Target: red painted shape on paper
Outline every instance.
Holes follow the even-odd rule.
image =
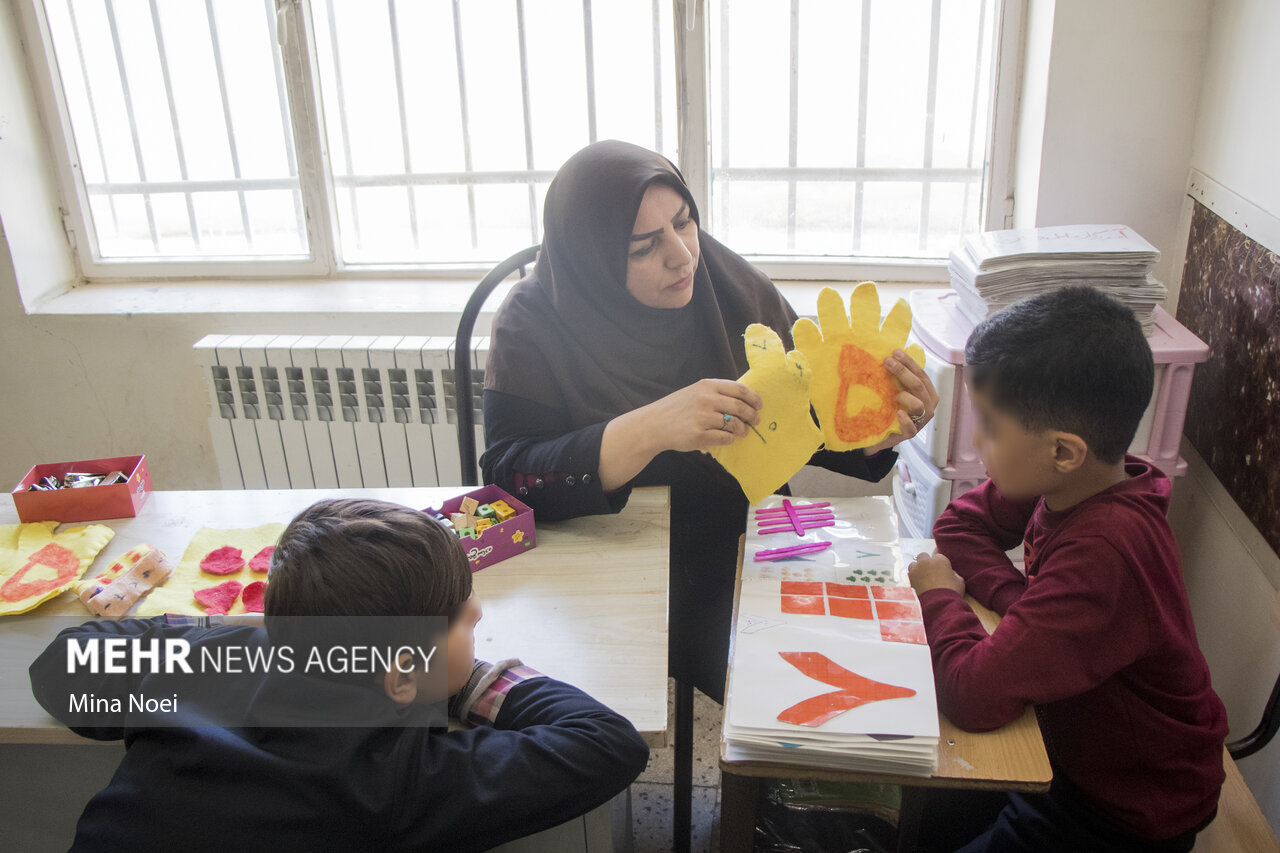
[[[870,595],[867,585],[858,584],[860,585],[826,582],[826,589],[827,595],[833,597],[855,599],[868,599]]]
[[[249,568],[254,572],[265,573],[269,571],[272,554],[274,550],[274,546],[266,546],[259,551],[249,562]]]
[[[922,613],[919,603],[913,600],[905,601],[877,600],[876,605],[877,616],[882,620],[889,620],[922,621]]]
[[[821,582],[781,581],[781,594],[786,595],[823,596],[823,583]]]
[[[914,601],[916,597],[912,588],[903,586],[871,586],[871,593],[875,599],[880,600]]]
[[[923,623],[919,621],[897,621],[893,620],[885,621],[879,621],[881,637],[884,641],[927,645],[926,631]]]
[[[262,613],[264,609],[264,597],[267,584],[262,581],[255,581],[246,585],[243,590],[241,597],[246,612],[255,613]]]
[[[202,559],[200,566],[202,570],[211,574],[221,575],[232,574],[241,570],[245,564],[241,550],[231,546],[224,546],[211,552]]]
[[[80,568],[80,559],[73,551],[59,544],[50,542],[30,555],[24,566],[6,580],[0,588],[0,597],[7,601],[15,602],[41,595],[65,584],[76,576]],[[21,580],[36,566],[43,566],[55,570],[55,576],[27,582]]]
[[[778,715],[778,720],[800,726],[819,726],[853,708],[872,702],[880,702],[884,699],[900,699],[915,696],[915,690],[894,684],[886,684],[849,671],[824,654],[817,652],[778,652],[782,659],[811,678],[841,689],[819,694],[794,704]]]
[[[215,586],[193,591],[194,598],[205,610],[210,615],[226,614],[234,603],[241,592],[242,586],[239,582],[231,580]]]
[[[832,597],[827,600],[831,616],[864,620],[873,620],[872,606],[870,600],[864,600]]]
[[[914,696],[917,692],[911,688],[888,684],[864,677],[842,667],[823,654],[814,652],[779,652],[781,657],[805,675],[840,689],[803,700],[782,711],[776,719],[783,722],[812,727],[819,726],[850,709],[873,702]]]
[[[781,609],[782,613],[812,615],[825,615],[824,598],[820,594],[816,596],[786,595],[781,595]]]

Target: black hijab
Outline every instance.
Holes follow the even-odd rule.
[[[628,143],[610,140],[592,144],[570,157],[551,182],[544,205],[544,238],[533,272],[515,286],[495,316],[484,387],[567,411],[576,428],[614,418],[705,377],[737,379],[747,368],[741,335],[750,322],[772,326],[789,346],[794,313],[769,278],[700,229],[700,254],[690,303],[679,309],[651,308],[637,301],[625,288],[630,236],[644,192],[655,182],[669,185],[686,199],[694,222],[701,221],[694,201],[677,168],[661,155]]]

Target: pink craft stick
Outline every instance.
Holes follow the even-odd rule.
[[[804,529],[798,532],[790,525],[767,529],[761,528],[758,532],[762,535],[766,535],[776,533],[794,533],[803,536],[808,530],[835,525],[834,519],[816,524],[806,524]]]
[[[792,506],[799,510],[813,509],[830,507],[830,502],[825,502],[795,505],[789,503],[789,499],[784,499],[784,506],[780,507],[764,508],[757,508],[755,511],[756,515],[769,515],[778,514],[785,515],[787,512],[787,507]]]
[[[754,562],[771,561],[807,554],[820,552],[827,549],[833,543],[828,542],[806,543],[799,545],[782,548],[757,551],[753,558]]]

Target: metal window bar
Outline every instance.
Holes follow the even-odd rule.
[[[722,174],[730,167],[730,117],[731,113],[730,94],[730,25],[729,0],[721,0],[720,13],[720,48],[721,52],[720,73],[721,126],[720,137],[715,143],[720,152],[720,167],[717,171]],[[730,185],[726,182],[717,187],[723,202],[719,205],[720,219],[717,223],[717,228],[722,228],[727,232],[729,227],[730,193]]]
[[[583,0],[583,19],[585,66],[587,96],[588,128],[589,143],[597,142],[595,78],[593,31],[590,0]]]
[[[652,12],[653,70],[654,105],[655,136],[654,151],[662,150],[663,129],[661,71],[661,41],[659,0],[652,0],[651,8]]]
[[[339,130],[343,148],[345,172],[349,177],[354,171],[342,74],[341,69],[340,51],[337,39],[339,31],[336,25],[335,3],[330,2],[325,4],[330,32],[330,37],[333,41],[332,53],[334,76],[339,118]],[[358,206],[354,187],[349,187],[349,196],[352,226],[357,246],[362,245]],[[335,175],[335,184],[339,183]]]
[[[109,181],[109,169],[98,121],[96,107],[86,63],[74,4],[68,4],[67,9],[75,45],[89,112],[94,139],[104,179]],[[114,196],[108,196],[108,204],[112,219],[112,228],[118,230],[119,226]]]
[[[979,5],[979,13],[977,25],[976,52],[974,68],[969,127],[967,142],[966,164],[972,168],[975,148],[975,133],[977,125],[979,93],[982,76],[982,60],[986,37],[986,17],[988,2],[984,0]],[[963,189],[962,210],[968,210],[972,185],[966,182]]]
[[[516,0],[517,32],[520,72],[522,115],[526,168],[531,176],[534,170],[534,163],[527,47],[526,42],[524,4],[523,0]],[[536,186],[531,177],[527,185],[530,231],[534,242],[539,242],[538,229]]]
[[[413,172],[411,152],[406,111],[406,100],[396,12],[396,0],[387,0],[387,7],[392,58],[397,99],[399,125],[401,138],[404,172],[408,174]],[[418,226],[416,193],[411,185],[406,185],[405,189],[407,196],[410,228],[415,248],[421,248]]]
[[[160,64],[162,82],[173,135],[177,161],[181,178],[185,181],[189,176],[186,163],[185,148],[182,141],[171,82],[170,67],[160,24],[156,0],[150,0],[149,5],[153,32],[156,43]],[[198,250],[200,239],[195,213],[193,199],[190,193],[185,193],[184,198],[187,211],[189,228],[194,245]]]
[[[862,0],[860,35],[859,74],[859,95],[858,99],[856,168],[860,170],[865,169],[866,157],[867,123],[869,87],[871,13],[871,0]],[[863,181],[856,181],[854,188],[854,199],[852,252],[857,253],[861,248],[863,227],[864,185]]]
[[[798,101],[799,79],[799,0],[791,0],[789,23],[790,28],[789,43],[789,70],[788,119],[789,134],[788,145],[788,168],[793,171],[798,165]],[[788,181],[787,216],[787,247],[793,251],[795,247],[797,182],[793,179]]]
[[[242,177],[234,126],[232,121],[217,26],[211,0],[205,0],[206,15],[209,27],[216,77],[220,92],[220,97],[227,134],[231,165],[234,178],[238,180]],[[241,189],[236,191],[241,213],[243,231],[247,245],[253,245],[253,236],[249,221],[245,192]]]
[[[282,132],[289,175],[293,178],[299,178],[299,171],[289,118],[290,113],[284,73],[278,26],[272,28],[277,36],[269,39],[272,51],[273,67],[276,84]],[[305,239],[306,227],[300,191],[296,188],[291,193],[295,214],[297,233]],[[277,22],[277,13],[274,0],[264,0],[267,24]]]
[[[112,0],[104,0],[104,6],[120,81],[123,101],[129,125],[133,148],[140,181],[146,182],[146,174],[131,93],[121,47]],[[151,202],[151,194],[143,193],[143,199],[150,237],[154,249],[159,252],[159,238]]]
[[[923,164],[926,169],[931,169],[933,160],[935,113],[937,90],[941,8],[941,0],[933,0],[931,9],[930,42],[924,137]],[[922,252],[927,248],[929,229],[930,203],[930,193],[932,182],[924,181],[921,190],[921,205],[918,240],[918,247]]]
[[[462,34],[461,29],[461,13],[460,0],[452,0],[452,20],[454,33],[456,62],[464,162],[464,168],[467,173],[472,172],[472,153],[468,110]],[[478,234],[476,204],[474,187],[468,183],[467,194],[472,249],[478,247]]]

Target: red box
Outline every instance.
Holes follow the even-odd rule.
[[[515,516],[484,530],[478,539],[465,538],[460,539],[473,572],[533,548],[536,544],[533,510],[527,505],[513,497],[496,485],[488,485],[450,499],[443,504],[440,511],[446,516],[459,511],[463,498],[470,497],[482,505],[501,499],[517,512]]]
[[[71,522],[134,517],[151,492],[151,482],[145,456],[138,455],[81,461],[35,465],[13,490],[12,495],[19,518],[24,523],[47,521]],[[71,471],[104,475],[118,470],[125,473],[129,479],[124,483],[45,491],[26,491],[30,485],[49,475],[59,479]]]

